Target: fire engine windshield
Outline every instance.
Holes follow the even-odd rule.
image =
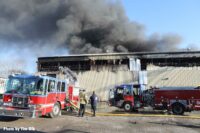
[[[35,90],[36,86],[36,79],[28,78],[22,79],[24,78],[10,78],[8,81],[7,87],[6,89],[6,93],[18,93],[27,94],[31,94],[29,93],[33,90]]]

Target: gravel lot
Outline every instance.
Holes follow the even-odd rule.
[[[145,117],[123,116],[101,116],[93,117],[89,114],[87,114],[83,117],[77,117],[77,112],[71,113],[64,111],[62,113],[63,115],[57,118],[52,119],[47,117],[36,118],[34,119],[28,118],[24,118],[0,117],[0,132],[7,132],[11,133],[22,132],[34,132],[41,133],[45,132],[62,133],[117,133],[160,133],[175,133],[179,132],[188,133],[200,133],[200,119],[175,118],[153,117]],[[121,110],[113,107],[109,107],[105,104],[98,105],[98,112],[104,113],[108,112],[119,113],[124,112]],[[186,115],[196,115],[200,116],[200,112],[195,112],[191,113],[186,113]],[[147,112],[143,112],[144,114],[149,113]],[[89,109],[89,105],[87,108]],[[159,112],[154,112],[157,113]]]
[[[175,118],[171,118],[149,117],[135,117],[103,116],[92,117],[89,115],[82,117],[77,117],[75,113],[73,114],[69,114],[64,111],[62,116],[53,119],[44,117],[32,119],[21,119],[4,117],[0,117],[0,123],[1,131],[12,130],[8,133],[15,132],[19,129],[22,131],[26,132],[27,129],[30,132],[35,129],[38,133],[43,132],[48,132],[63,133],[67,132],[72,133],[114,133],[112,132],[119,133],[160,133],[160,132],[165,133],[187,132],[188,133],[200,133],[200,119],[195,119]]]

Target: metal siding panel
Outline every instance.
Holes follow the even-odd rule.
[[[80,86],[86,89],[86,93],[87,93],[89,97],[94,89],[99,97],[100,96],[102,100],[108,100],[108,95],[109,89],[117,85],[124,83],[128,83],[133,82],[132,79],[133,75],[131,71],[120,71],[112,72],[109,67],[107,67],[103,70],[98,72],[96,71],[87,71],[80,73],[78,79],[80,82]]]

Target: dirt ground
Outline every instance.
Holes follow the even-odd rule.
[[[177,118],[153,117],[129,116],[100,116],[92,117],[91,114],[87,114],[83,117],[78,117],[76,111],[72,112],[62,111],[62,116],[53,119],[46,117],[34,118],[36,119],[28,118],[20,118],[4,117],[0,116],[0,133],[3,132],[15,133],[18,132],[33,132],[42,133],[46,132],[59,133],[162,133],[177,133],[181,132],[186,133],[184,132],[191,133],[200,133],[200,119]],[[134,115],[135,113],[124,113],[124,111],[114,107],[110,107],[105,104],[99,104],[97,112],[100,113],[106,113],[117,114],[121,113],[130,115]],[[148,112],[141,111],[135,114],[145,114],[151,113],[152,114],[151,110],[146,109]],[[200,117],[200,112],[194,112],[192,113],[186,113],[186,115],[195,115]],[[87,105],[87,111],[90,112],[90,107]],[[161,112],[154,112],[154,114],[161,114]]]
[[[190,133],[200,133],[200,119],[173,118],[150,117],[144,117],[122,116],[99,116],[93,117],[89,115],[82,117],[77,117],[76,113],[68,113],[64,111],[62,116],[53,119],[45,117],[37,118],[33,119],[29,118],[21,119],[5,117],[0,117],[0,128],[1,128],[0,132],[6,132],[13,133],[17,131],[30,132],[36,132],[41,133],[45,132],[64,133],[121,133],[162,133]]]

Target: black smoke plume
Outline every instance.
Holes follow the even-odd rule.
[[[145,36],[145,27],[137,22],[130,21],[126,15],[120,1],[116,0],[0,0],[0,46],[4,48],[4,51],[0,50],[0,52],[6,55],[8,51],[18,51],[14,54],[20,58],[26,58],[28,61],[31,57],[42,56],[48,56],[57,54],[61,54],[60,50],[64,53],[92,53],[115,52],[125,52],[148,51],[166,51],[175,50],[182,39],[178,35],[170,34],[164,35],[154,34],[150,36]],[[29,54],[29,56],[23,55],[25,54]],[[11,55],[7,54],[10,58]]]
[[[135,22],[131,22],[127,17],[122,6],[119,1],[107,0],[0,0],[0,39],[3,40],[15,42],[24,47],[36,47],[42,45],[48,45],[46,49],[65,47],[69,50],[70,53],[91,53],[114,52],[123,52],[146,51],[166,51],[171,50],[177,47],[181,40],[180,36],[174,35],[166,35],[162,36],[158,35],[153,35],[150,37],[145,37],[144,26]]]

